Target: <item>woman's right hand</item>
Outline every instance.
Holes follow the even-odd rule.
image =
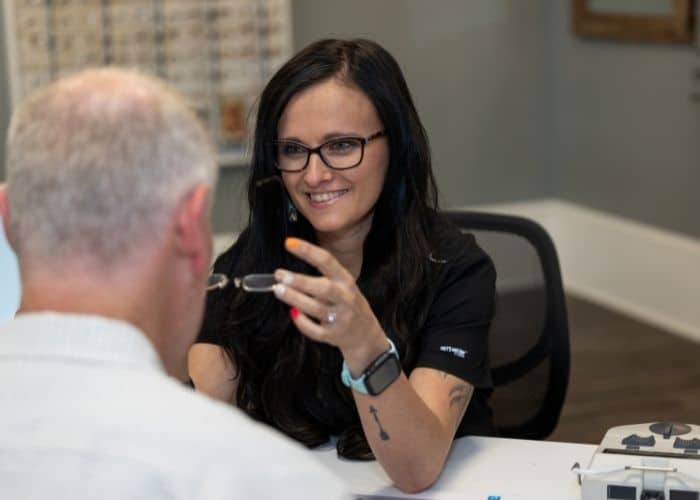
[[[322,276],[319,277],[296,273],[283,269],[276,270],[275,275],[279,283],[274,286],[275,296],[281,301],[291,307],[290,314],[295,325],[300,332],[313,340],[335,346],[340,350],[346,363],[354,376],[358,376],[367,366],[388,348],[387,337],[369,304],[357,285],[354,278],[331,253],[317,245],[295,238],[286,238],[285,247],[292,254],[318,269]]]

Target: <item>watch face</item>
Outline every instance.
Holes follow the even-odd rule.
[[[401,367],[397,358],[393,355],[387,355],[387,357],[370,373],[366,375],[365,382],[369,394],[373,395],[377,395],[384,391],[401,373]]]

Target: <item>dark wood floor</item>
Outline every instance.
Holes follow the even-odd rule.
[[[571,338],[571,376],[567,396],[559,425],[549,440],[591,443],[598,444],[607,429],[612,426],[662,420],[670,420],[696,424],[700,424],[700,345],[617,313],[574,297],[567,300]]]

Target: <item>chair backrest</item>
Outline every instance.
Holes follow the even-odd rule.
[[[569,336],[565,298],[556,249],[547,232],[538,224],[522,217],[476,212],[450,211],[447,216],[463,231],[474,234],[478,243],[492,258],[497,271],[496,294],[496,309],[489,337],[489,354],[495,388],[490,401],[494,414],[494,420],[501,436],[526,439],[545,439],[557,425],[568,384],[570,361]]]

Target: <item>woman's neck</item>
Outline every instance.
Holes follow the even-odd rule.
[[[318,242],[320,246],[330,252],[340,263],[344,267],[350,272],[356,280],[359,276],[361,271],[363,260],[363,248],[365,239],[371,227],[372,218],[370,215],[363,223],[348,230],[331,233],[317,233]]]

